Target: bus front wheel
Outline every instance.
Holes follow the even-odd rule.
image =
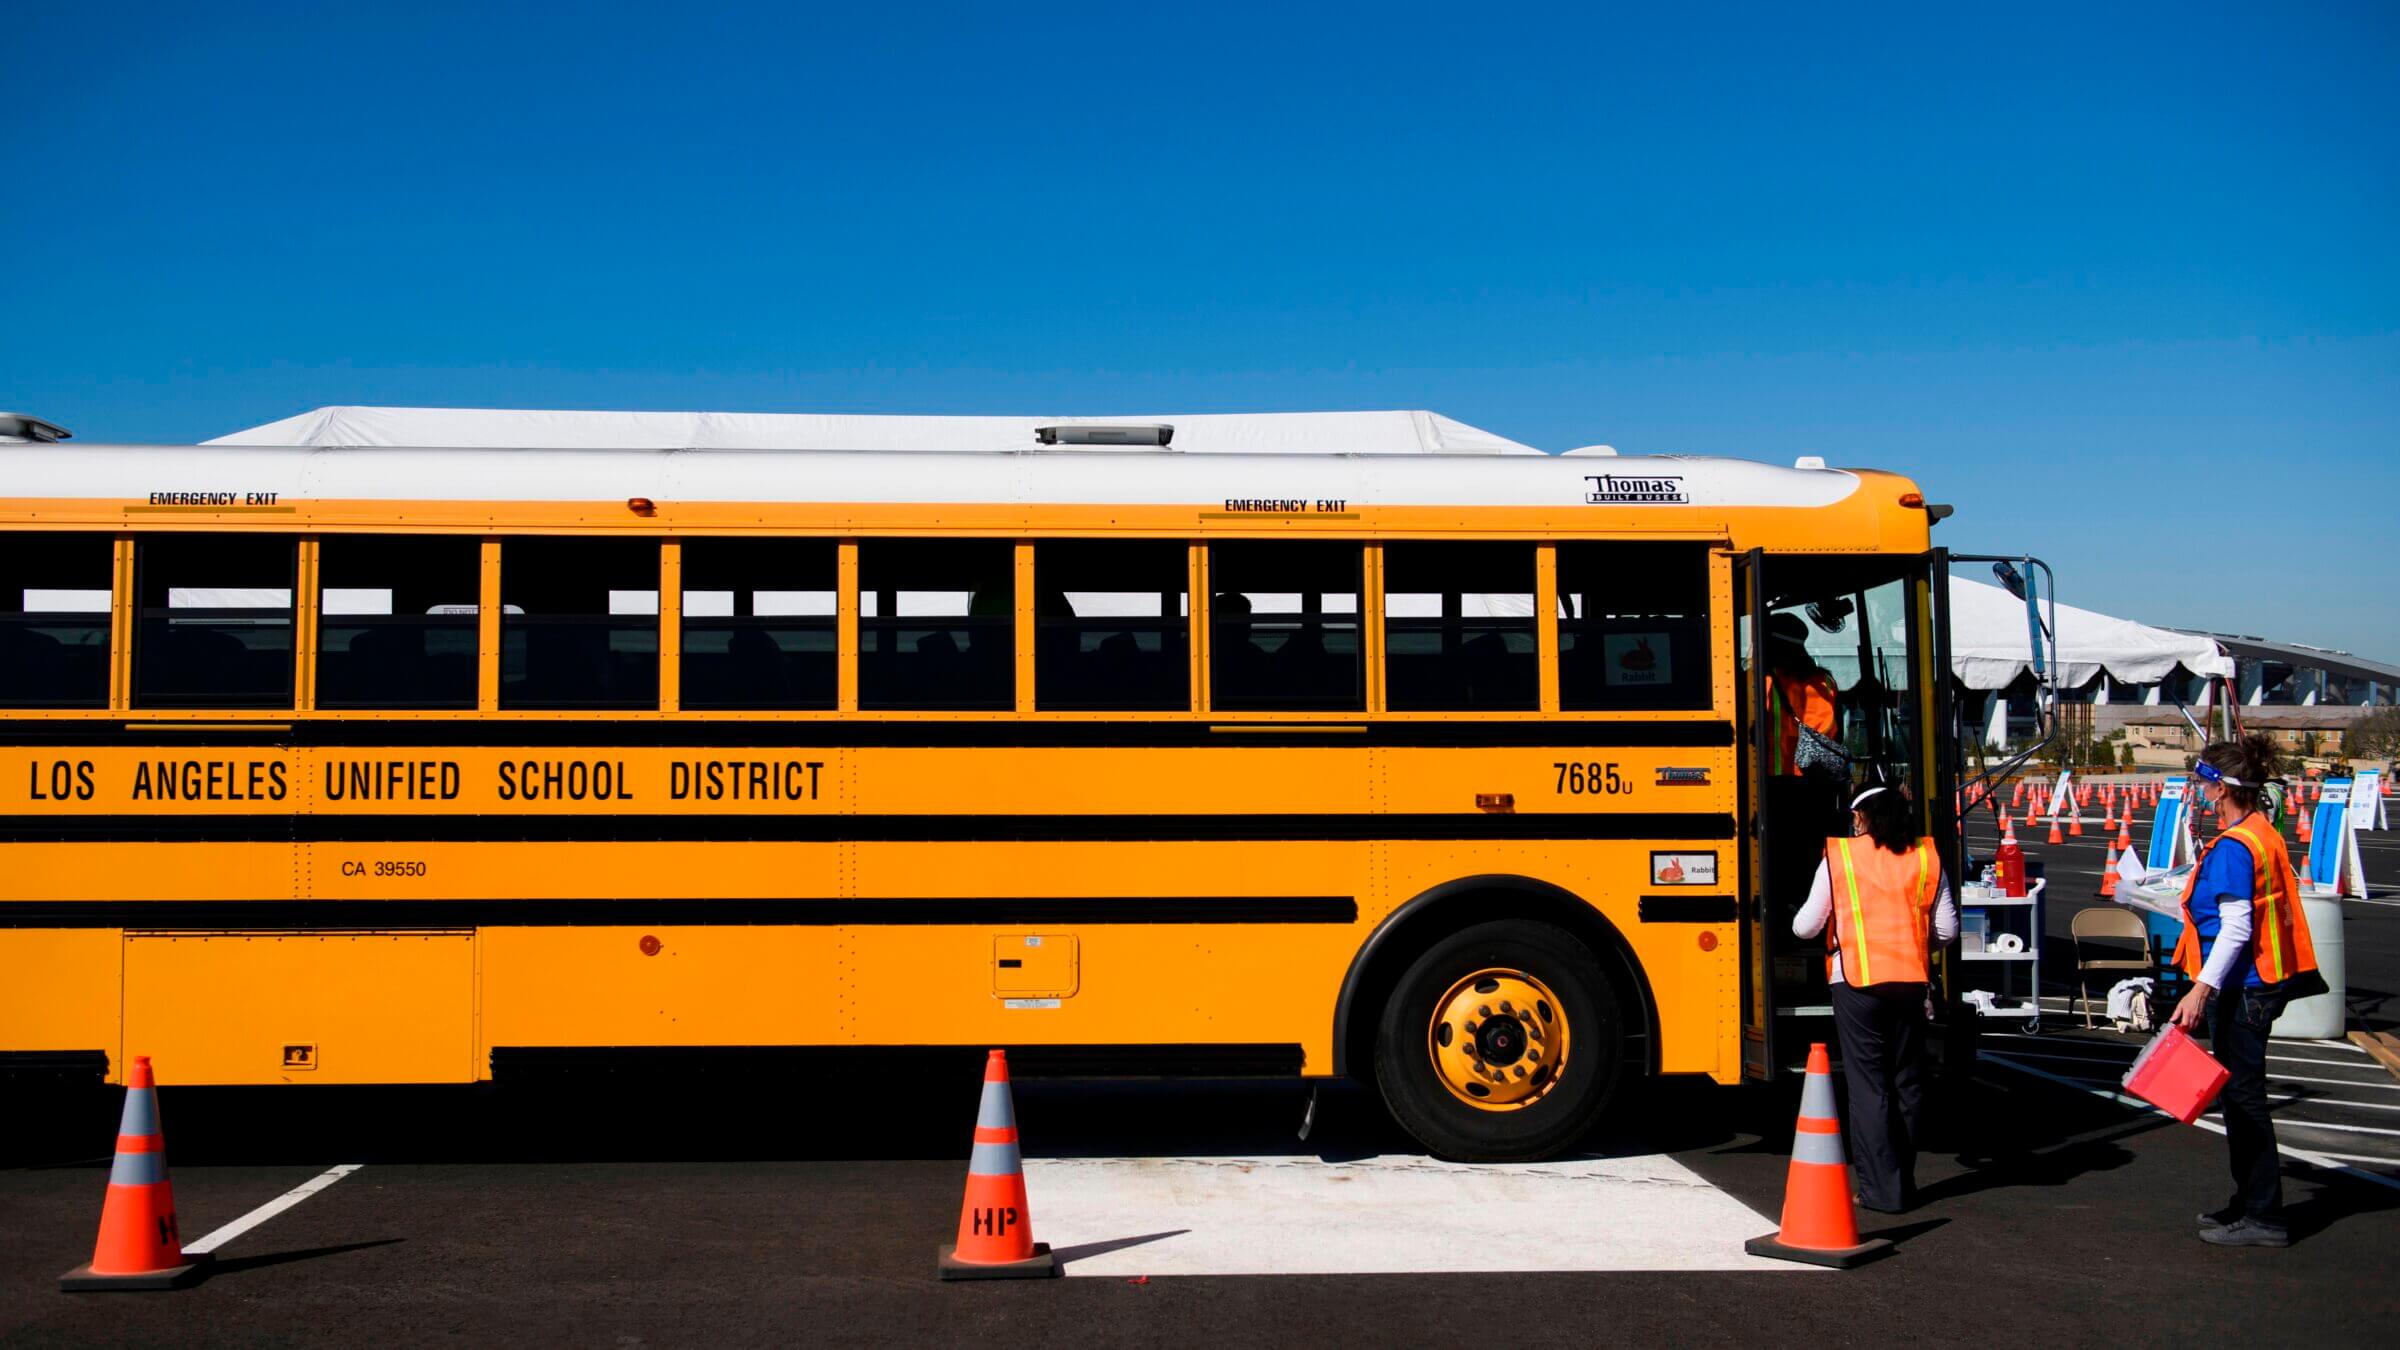
[[[1570,1149],[1584,1136],[1609,1101],[1626,1053],[1616,990],[1599,961],[1581,941],[1558,927],[1531,920],[1511,919],[1475,924],[1438,941],[1403,971],[1379,1019],[1374,1061],[1379,1090],[1397,1123],[1437,1155],[1462,1161],[1528,1161]]]

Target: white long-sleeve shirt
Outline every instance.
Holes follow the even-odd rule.
[[[1808,899],[1793,921],[1792,932],[1797,937],[1805,939],[1820,937],[1831,917],[1832,887],[1828,864],[1821,860],[1813,877]],[[1959,925],[1958,908],[1945,871],[1938,879],[1935,903],[1931,918],[1933,948],[1945,946],[1956,938]],[[1829,978],[1830,983],[1845,983],[1841,962],[1832,962]]]
[[[2228,904],[2225,897],[2217,897],[2219,921],[2219,929],[2211,945],[2198,982],[2222,991],[2235,968],[2248,956],[2253,930],[2253,904],[2247,896],[2233,897]]]

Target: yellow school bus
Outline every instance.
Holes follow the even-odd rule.
[[[1224,419],[1109,425],[940,419],[938,448],[897,448],[838,419],[802,447],[0,445],[0,1064],[119,1073],[139,1053],[175,1084],[467,1083],[557,1064],[708,1049],[1007,1046],[1031,1070],[1371,1078],[1399,1122],[1435,1152],[1466,1159],[1536,1158],[1569,1147],[1633,1077],[1764,1075],[1824,1001],[1821,954],[1788,938],[1788,919],[1833,818],[1838,787],[1770,761],[1772,655],[1796,650],[1838,686],[1848,779],[1905,782],[1945,840],[1956,744],[1941,670],[1943,560],[1916,485],[1886,472],[1690,458],[1423,452],[1329,418],[1300,453],[1260,453]]]

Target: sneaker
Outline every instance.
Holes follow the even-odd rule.
[[[2244,1215],[2245,1211],[2240,1203],[2234,1202],[2214,1212],[2203,1212],[2197,1216],[2198,1225],[2204,1229],[2226,1227],[2238,1222]]]
[[[2288,1229],[2268,1225],[2249,1218],[2243,1218],[2232,1223],[2203,1231],[2200,1236],[2203,1241],[2219,1246],[2284,1248],[2289,1245]]]

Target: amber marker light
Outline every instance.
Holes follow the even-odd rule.
[[[652,499],[645,497],[630,497],[627,502],[628,509],[637,515],[648,516],[655,514],[656,506]]]
[[[1911,492],[1903,494],[1899,497],[1899,504],[1905,508],[1914,509],[1920,509],[1924,507],[1926,501],[1920,493]]]
[[[1475,798],[1477,809],[1487,812],[1514,812],[1514,798],[1512,793],[1478,793]]]

